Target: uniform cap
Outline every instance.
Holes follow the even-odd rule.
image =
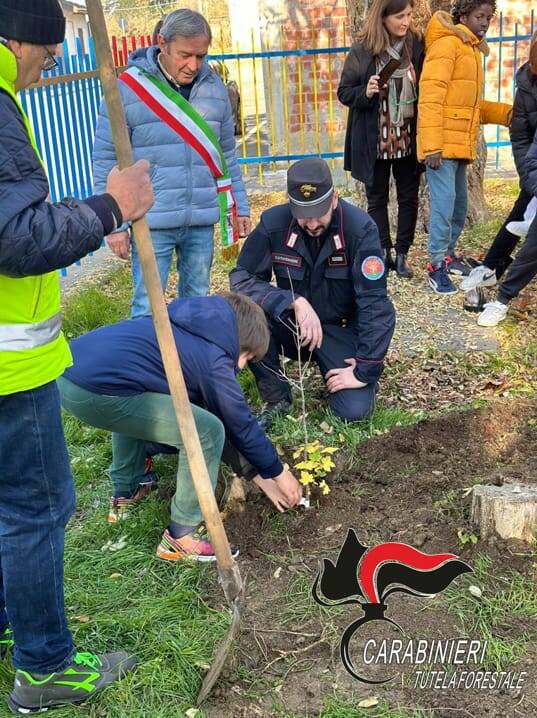
[[[327,163],[319,158],[307,158],[297,162],[288,169],[287,180],[288,197],[292,214],[296,219],[319,218],[326,214],[331,206],[334,190],[332,176]]]

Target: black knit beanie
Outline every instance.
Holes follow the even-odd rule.
[[[0,0],[0,36],[5,38],[38,45],[54,45],[63,42],[65,35],[65,19],[58,0]]]

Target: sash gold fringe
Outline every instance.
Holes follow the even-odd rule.
[[[226,247],[222,248],[221,253],[222,259],[225,261],[230,261],[238,258],[239,250],[239,242],[236,242]]]

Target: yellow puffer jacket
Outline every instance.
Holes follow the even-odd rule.
[[[477,152],[477,143],[480,125],[486,123],[509,125],[513,108],[507,104],[482,100],[483,85],[482,53],[488,56],[488,46],[485,40],[480,40],[463,24],[455,25],[448,13],[439,10],[433,16],[427,28],[425,40],[425,59],[420,81],[417,140],[418,158],[422,161],[427,156],[441,151],[443,158],[475,160]]]

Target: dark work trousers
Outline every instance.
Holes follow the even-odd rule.
[[[496,270],[497,279],[501,279],[500,278],[512,261],[511,255],[520,238],[512,234],[506,229],[506,225],[511,222],[523,221],[525,211],[533,195],[522,188],[508,216],[496,236],[488,251],[483,263],[486,267]]]
[[[388,212],[390,177],[392,171],[395,180],[398,206],[397,234],[395,247],[397,252],[407,253],[414,239],[418,213],[418,195],[421,174],[418,170],[418,163],[415,155],[395,160],[383,160],[377,159],[375,163],[373,183],[366,186],[366,192],[368,203],[368,212],[378,227],[382,249],[392,248]]]
[[[249,365],[255,377],[261,398],[270,404],[283,400],[291,401],[291,389],[287,381],[278,374],[281,370],[280,354],[296,361],[298,355],[295,340],[289,325],[289,316],[280,320],[269,319],[271,338],[268,351],[263,360]],[[348,367],[344,359],[356,357],[356,336],[350,328],[332,324],[322,324],[323,338],[321,347],[313,352],[312,359],[318,366],[323,378],[330,369]],[[348,421],[354,421],[367,417],[374,409],[376,385],[368,385],[364,388],[343,390],[329,395],[329,405],[335,415]],[[310,350],[302,349],[301,356],[303,361],[307,361]],[[292,322],[295,315],[290,315]]]
[[[518,295],[532,280],[537,274],[537,216],[531,224],[527,237],[518,252],[498,290],[498,299],[503,302],[507,303]]]

